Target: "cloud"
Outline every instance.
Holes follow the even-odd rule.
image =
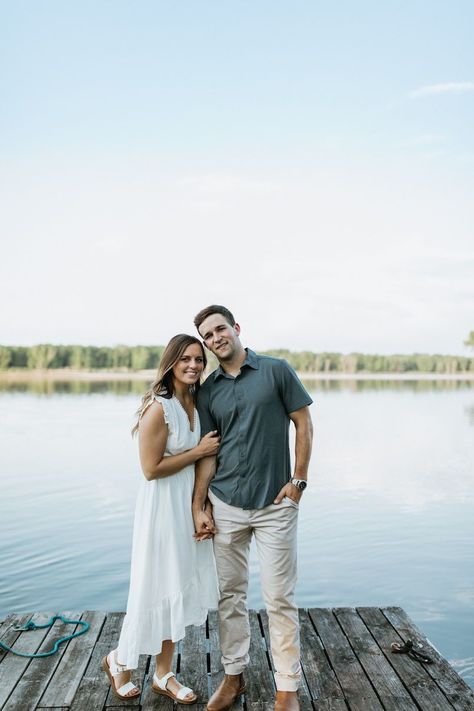
[[[474,91],[474,82],[446,82],[448,83],[443,83],[421,86],[410,92],[410,98],[417,98],[427,96],[450,93],[456,93],[456,94]]]

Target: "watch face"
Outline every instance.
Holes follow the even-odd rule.
[[[306,488],[307,484],[307,482],[305,481],[300,481],[298,485],[298,488],[302,491]]]

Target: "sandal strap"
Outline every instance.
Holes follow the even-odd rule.
[[[111,674],[114,676],[123,672],[128,671],[127,666],[125,665],[118,664],[115,659],[115,652],[111,652],[107,657],[107,660]]]
[[[189,694],[194,692],[188,687],[182,686],[184,687],[180,688],[176,695],[177,699],[182,700]]]
[[[132,682],[128,682],[122,686],[118,689],[117,688],[117,693],[121,695],[122,696],[124,696],[131,691],[137,688]]]
[[[158,677],[156,673],[154,673],[154,677],[153,675],[154,680],[160,689],[165,690],[167,686],[167,682],[170,678],[175,676],[175,674],[171,671],[165,675],[161,678]]]
[[[158,687],[164,691],[168,690],[167,689],[167,683],[170,678],[176,675],[170,671],[164,677],[160,678],[154,672],[153,679]],[[182,686],[176,693],[170,692],[178,700],[183,700],[188,694],[193,693],[193,690],[188,687]]]

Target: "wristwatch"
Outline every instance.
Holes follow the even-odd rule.
[[[291,482],[299,491],[303,492],[307,486],[307,481],[302,479],[293,478],[292,477]]]

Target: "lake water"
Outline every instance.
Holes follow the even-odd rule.
[[[298,605],[303,606],[401,605],[463,676],[474,687],[474,382],[323,381],[306,383],[314,398],[315,448],[310,473],[310,484],[300,507]],[[26,385],[0,384],[0,482],[1,486],[0,585],[0,613],[40,610],[125,610],[126,602],[135,493],[140,480],[136,443],[129,433],[144,383],[127,381],[108,383],[38,383]],[[256,558],[252,551],[249,606],[262,607]]]

